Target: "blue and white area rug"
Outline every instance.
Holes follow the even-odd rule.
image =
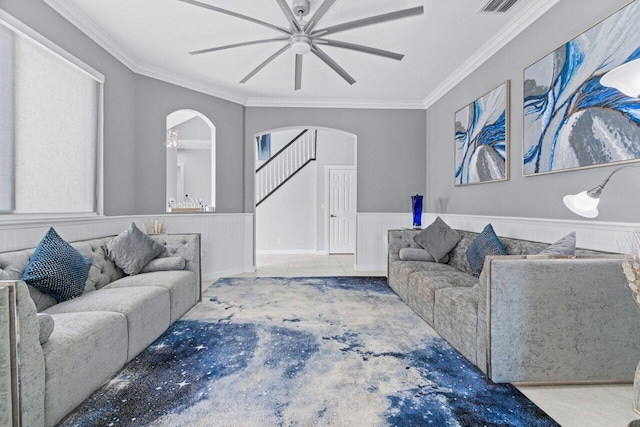
[[[555,422],[512,386],[493,384],[443,340],[387,287],[385,278],[353,278],[230,278],[217,281],[206,291],[203,301],[85,402],[62,423],[66,426],[460,426],[557,426]]]

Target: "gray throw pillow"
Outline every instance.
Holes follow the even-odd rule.
[[[44,313],[38,313],[37,316],[39,323],[39,341],[41,345],[47,342],[52,333],[54,329],[55,323],[53,318],[51,315]]]
[[[109,259],[110,259],[128,275],[133,275],[138,274],[145,265],[164,251],[164,247],[147,236],[136,227],[135,223],[132,222],[129,228],[110,241],[105,246],[105,250]]]
[[[175,256],[173,257],[157,258],[152,260],[148,263],[141,269],[140,273],[147,273],[152,272],[165,271],[184,270],[186,263],[185,259],[181,256]]]
[[[425,249],[413,248],[402,248],[399,253],[400,260],[405,261],[414,261],[431,262],[435,262],[434,258]],[[448,254],[439,262],[443,263],[447,263],[449,260]]]
[[[571,233],[563,237],[559,240],[555,242],[545,249],[538,254],[540,255],[575,255],[576,247],[576,232],[571,232]]]
[[[425,249],[434,259],[437,262],[447,262],[442,260],[458,243],[462,239],[459,233],[449,227],[440,217],[437,217],[435,221],[424,230],[416,235],[414,238],[415,242]]]

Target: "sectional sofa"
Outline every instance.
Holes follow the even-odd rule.
[[[404,302],[456,349],[495,382],[541,383],[624,382],[632,381],[640,355],[640,315],[634,303],[621,267],[622,256],[577,250],[577,256],[537,256],[548,244],[500,237],[509,256],[487,256],[479,279],[471,275],[465,252],[478,233],[456,230],[463,237],[451,252],[447,263],[400,260],[401,248],[421,248],[414,240],[419,230],[389,230],[388,235],[388,277],[390,286]]]
[[[181,235],[156,235],[150,237],[165,247],[159,258],[184,259],[184,267],[127,276],[105,254],[104,247],[114,236],[71,243],[79,252],[93,262],[84,293],[79,297],[59,303],[20,280],[35,249],[0,253],[0,285],[0,384],[0,425],[10,425],[19,410],[23,427],[53,426],[157,338],[201,298],[200,239],[199,234]],[[17,376],[20,387],[20,402],[12,401],[11,385],[12,374]],[[10,331],[13,317],[17,317],[17,331]]]

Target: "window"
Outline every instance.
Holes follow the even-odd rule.
[[[0,214],[88,214],[101,212],[101,185],[102,91],[103,77],[96,72],[3,12],[0,16]]]

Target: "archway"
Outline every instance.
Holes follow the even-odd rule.
[[[255,230],[256,254],[308,254],[355,253],[355,216],[357,208],[357,135],[337,129],[312,126],[294,126],[273,129],[254,135],[254,159],[256,170],[263,168],[277,156],[288,155],[282,151],[292,140],[300,135],[306,130],[317,133],[317,148],[315,160],[287,180],[286,184],[267,199],[256,207],[256,223]],[[352,178],[350,200],[353,217],[351,222],[340,218],[337,212],[331,213],[333,199],[328,195],[331,184],[329,177],[332,171],[343,170]],[[258,147],[265,149],[263,135],[270,135],[268,158],[258,156]],[[332,237],[344,235],[346,244],[339,248],[334,245],[332,251],[332,238]],[[259,202],[263,195],[256,175],[254,200]],[[340,221],[351,229],[341,229],[335,225]],[[276,170],[287,169],[287,166],[277,166]],[[289,157],[298,157],[295,153],[288,153]],[[274,180],[273,173],[269,173],[269,179]]]
[[[188,109],[182,109],[169,114],[166,119],[166,200],[167,212],[189,210],[215,211],[216,199],[216,128],[209,118],[197,111]]]

